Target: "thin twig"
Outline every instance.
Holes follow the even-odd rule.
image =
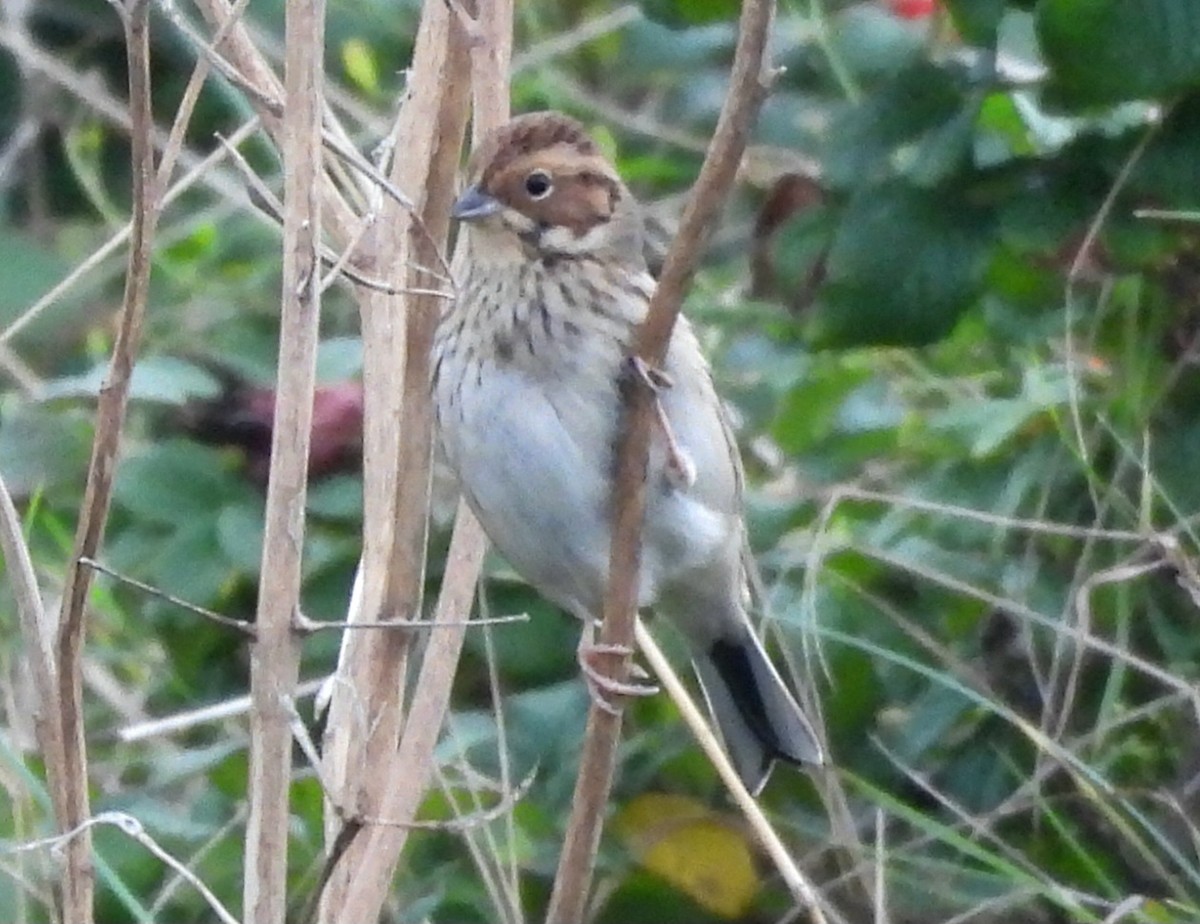
[[[82,565],[157,598],[201,616],[226,628],[232,629],[250,638],[254,638],[256,634],[253,623],[224,615],[184,600],[115,570],[89,557],[81,557],[78,562]]]
[[[253,702],[249,695],[243,695],[197,708],[124,726],[116,732],[116,739],[126,744],[189,731],[200,725],[237,718],[249,712]],[[316,695],[327,681],[329,677],[321,677],[299,683],[294,692],[294,698],[299,699]]]
[[[529,616],[525,613],[503,616],[454,619],[436,622],[426,619],[366,621],[325,621],[312,619],[297,612],[295,630],[302,634],[312,634],[323,631],[334,630],[394,630],[399,629],[421,631],[452,628],[459,629],[529,622]]]
[[[42,839],[4,850],[3,853],[15,853],[47,848],[54,852],[69,850],[71,844],[86,836],[90,838],[90,829],[98,825],[113,825],[140,844],[198,891],[210,908],[224,924],[240,924],[198,876],[158,844],[138,819],[124,812],[109,811],[87,818],[70,830],[54,837]]]
[[[729,88],[715,131],[669,252],[645,319],[634,334],[634,354],[653,369],[662,364],[688,283],[692,278],[707,239],[733,182],[753,123],[768,89],[767,45],[775,7],[773,0],[744,0]],[[645,505],[644,484],[652,422],[652,395],[636,376],[629,376],[624,391],[624,424],[617,456],[609,582],[603,608],[602,645],[629,649],[634,641],[642,528]],[[614,774],[622,718],[592,703],[569,823],[547,915],[547,924],[574,924],[584,919],[604,814]],[[611,678],[619,683],[628,681],[629,658],[610,656]]]

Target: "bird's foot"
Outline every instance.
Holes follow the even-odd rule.
[[[673,381],[665,372],[649,365],[641,357],[634,355],[631,359],[631,364],[635,374],[653,394],[653,407],[656,423],[664,439],[666,448],[665,475],[672,487],[681,490],[688,490],[694,485],[697,475],[696,465],[689,454],[681,447],[676,438],[660,399],[661,392],[673,386]]]
[[[593,640],[594,631],[586,628],[577,651],[577,659],[590,696],[598,707],[612,715],[620,715],[621,707],[613,703],[612,699],[616,697],[651,696],[661,692],[657,685],[647,682],[649,675],[637,663],[630,666],[631,681],[614,680],[596,661],[609,656],[628,657],[635,653],[629,646],[598,643]]]

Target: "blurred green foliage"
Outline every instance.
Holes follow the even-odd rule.
[[[895,921],[1101,921],[1135,894],[1123,920],[1200,920],[1196,718],[1200,421],[1200,6],[1189,0],[947,0],[926,17],[886,2],[787,2],[780,8],[773,47],[780,73],[742,170],[743,181],[687,305],[710,346],[720,387],[734,409],[751,483],[747,517],[775,643],[815,689],[836,766],[819,784],[783,768],[762,797],[767,812],[850,920],[866,920],[876,899]],[[251,451],[203,444],[186,422],[200,402],[220,401],[234,378],[253,391],[272,382],[279,288],[277,232],[238,197],[240,176],[220,166],[177,200],[163,219],[147,333],[103,560],[112,568],[192,603],[244,618],[253,616],[263,500]],[[489,776],[532,781],[508,818],[483,827],[417,834],[397,882],[391,921],[495,921],[542,914],[569,803],[587,703],[573,661],[577,629],[493,561],[484,595],[492,614],[530,613],[531,620],[471,633],[446,741],[447,788],[430,794],[424,817],[439,820],[479,810],[460,761]],[[243,694],[248,655],[241,641],[175,604],[101,576],[88,629],[88,712],[95,808],[131,811],[230,906],[240,905],[246,723],[234,718],[127,744],[114,735],[122,726]],[[6,41],[0,62],[0,327],[7,328],[123,224],[129,201],[128,139],[104,109],[125,93],[120,27],[108,6],[77,0],[46,0],[26,10],[29,36],[60,68],[49,77]],[[591,126],[642,198],[668,215],[694,175],[722,102],[738,4],[658,0],[618,8],[592,0],[518,3],[514,107],[567,109]],[[602,922],[789,921],[787,892],[762,864],[748,894],[735,817],[669,703],[656,697],[632,708],[614,814],[601,856]],[[90,439],[91,398],[101,383],[123,280],[118,250],[2,343],[0,471],[21,502],[39,574],[53,603],[69,555]],[[339,109],[364,151],[375,148],[402,87],[419,5],[347,0],[330,4],[327,59]],[[43,780],[30,744],[18,633],[7,589],[0,608],[0,666],[7,719],[0,733],[2,848],[51,830]],[[341,470],[313,485],[303,597],[309,616],[335,619],[344,611],[358,547],[358,476]],[[99,920],[211,921],[202,900],[136,844],[110,829],[98,834]],[[319,786],[307,772],[294,783],[293,884],[298,903],[313,885],[322,852]],[[234,88],[210,77],[187,135],[189,165],[235,131],[250,109]],[[156,117],[169,124],[196,56],[177,25],[155,15]],[[346,291],[330,291],[321,376],[328,385],[357,374],[356,317]],[[0,868],[0,905],[20,920],[47,920],[36,860],[19,877]],[[683,806],[693,826],[647,853],[663,806]],[[325,632],[305,643],[305,676],[331,669],[338,639]],[[281,36],[283,0],[252,3],[248,14],[262,35]],[[732,878],[698,885],[685,864],[689,844]],[[241,146],[254,167],[273,178],[278,158],[261,136]],[[502,730],[489,699],[493,656],[505,695]],[[433,535],[429,588],[437,590],[446,536]],[[875,850],[886,859],[885,894],[871,895]]]

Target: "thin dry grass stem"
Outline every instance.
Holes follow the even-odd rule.
[[[22,66],[46,79],[83,103],[89,114],[96,116],[127,134],[133,132],[133,118],[125,102],[106,91],[100,82],[90,79],[89,75],[72,69],[62,56],[46,50],[32,42],[29,37],[10,27],[0,24],[0,47],[5,47]],[[235,196],[236,192],[219,173],[204,177],[205,182],[226,198]],[[167,134],[156,127],[151,127],[151,138],[154,148],[160,151],[166,148]],[[201,159],[189,151],[184,151],[180,157],[187,168],[194,169]]]
[[[65,766],[60,715],[56,662],[54,653],[55,631],[52,612],[44,608],[35,571],[18,512],[4,480],[0,476],[0,545],[19,620],[24,656],[29,665],[34,687],[33,719],[34,735],[47,768]],[[62,799],[60,792],[52,788],[51,797],[57,808]],[[38,887],[30,886],[29,891],[35,899],[41,900],[39,882]],[[13,871],[9,875],[19,882],[23,877]],[[53,903],[46,897],[40,903],[48,906]],[[21,804],[17,799],[12,799],[14,806]],[[46,876],[47,881],[53,881],[53,876]]]
[[[1065,625],[1016,601],[1006,598],[911,560],[895,557],[878,548],[853,545],[853,549],[866,556],[927,579],[940,586],[983,602],[999,610],[1029,621],[1053,632],[1064,634],[1080,645],[1124,662],[1134,669],[1174,690],[1188,694],[1200,703],[1200,693],[1183,679],[1131,652],[1106,640],[1082,631],[1078,627]]]
[[[638,4],[628,3],[581,22],[575,28],[546,39],[529,48],[513,59],[511,72],[515,75],[527,70],[534,70],[557,58],[568,55],[584,45],[618,31],[642,18],[642,12]]]
[[[325,245],[320,250],[323,267],[329,267],[320,284],[322,294],[339,277],[358,286],[388,295],[427,295],[444,299],[453,298],[452,293],[432,288],[398,287],[384,280],[370,277],[359,271],[351,261],[378,220],[377,213],[370,213],[349,230],[350,236],[343,246],[340,255]],[[246,196],[262,216],[277,228],[281,228],[283,223],[283,208],[277,196],[264,179],[255,171],[237,148],[228,140],[217,133],[217,140],[246,183]],[[407,265],[411,268],[432,272],[409,261]],[[402,203],[406,201],[397,191],[394,197]],[[452,281],[448,277],[437,277],[448,284]]]
[[[124,726],[115,733],[118,741],[130,743],[189,732],[201,725],[224,721],[242,716],[249,712],[253,702],[249,695],[242,695],[205,706]],[[298,699],[316,695],[328,678],[322,677],[300,682],[294,692],[294,698]]]
[[[244,871],[244,913],[247,924],[271,924],[285,919],[288,907],[286,884],[292,747],[291,702],[298,681],[300,640],[294,629],[294,616],[299,607],[309,456],[321,302],[319,288],[322,205],[320,194],[325,6],[323,0],[286,5],[285,114],[281,128],[284,171],[284,222],[280,346],[256,627],[258,637],[252,651],[249,813]]]
[[[1069,269],[1064,297],[1064,330],[1065,334],[1068,401],[1077,452],[1085,467],[1090,470],[1089,449],[1082,422],[1074,337],[1075,307],[1077,300],[1077,289],[1091,258],[1095,244],[1121,192],[1127,184],[1135,168],[1166,120],[1165,112],[1159,119],[1149,126],[1126,158],[1095,215],[1090,223]],[[1092,479],[1086,481],[1095,508],[1100,507]]]
[[[973,835],[972,841],[982,846],[986,845],[1030,878],[1051,889],[1057,885],[1025,855],[992,829],[986,819],[980,819],[969,812],[930,782],[920,773],[910,766],[876,736],[871,736],[871,742],[876,750],[917,789],[923,792],[952,816],[958,820],[959,824]]]
[[[90,834],[91,829],[100,825],[112,825],[137,842],[196,889],[222,924],[240,924],[200,878],[161,846],[145,829],[141,822],[133,816],[122,812],[107,811],[86,819],[77,826],[59,835],[23,844],[6,852],[13,853],[44,849],[55,851],[69,850],[71,844]]]
[[[297,632],[308,634],[331,630],[406,630],[425,631],[437,629],[462,629],[527,622],[529,618],[528,614],[516,614],[484,618],[468,618],[452,619],[436,622],[421,618],[406,620],[360,621],[335,621],[313,620],[298,612],[296,619]]]
[[[506,879],[503,860],[489,826],[472,826],[462,829],[462,837],[500,924],[518,924],[521,920],[520,895]],[[481,811],[478,787],[472,786],[470,791],[475,810],[469,813],[461,802],[459,796],[449,784],[440,767],[434,771],[439,788],[453,811],[456,818],[477,817]],[[512,802],[504,807],[510,811],[494,814],[493,818],[499,818],[503,814],[511,816]],[[486,840],[486,844],[480,843],[480,835]]]
[[[281,121],[283,89],[277,76],[255,44],[244,21],[235,15],[235,7],[226,0],[194,0],[196,6],[217,31],[224,31],[222,42],[211,46],[198,39],[192,39],[201,53],[212,55],[214,66],[246,94],[271,137],[282,147]],[[322,205],[324,229],[334,241],[343,243],[351,239],[360,219],[353,211],[340,191],[323,170],[314,180],[318,185]],[[191,35],[190,30],[183,28],[185,34]]]
[[[156,178],[159,196],[167,186],[183,145],[183,139],[201,91],[209,75],[211,67],[210,59],[206,56],[201,56],[197,61],[189,78],[162,153]],[[217,31],[213,39],[213,44],[218,44],[234,21],[240,18],[250,0],[238,0],[232,18]]]
[[[823,900],[819,892],[799,867],[791,852],[781,839],[752,795],[746,790],[714,732],[650,633],[639,619],[635,627],[636,641],[647,662],[663,689],[676,705],[693,736],[713,765],[747,823],[798,904],[805,908],[813,924],[825,924],[830,921],[843,922],[841,916]]]
[[[887,881],[886,877],[887,861],[886,838],[886,814],[878,807],[875,812],[874,863],[875,876],[873,886],[874,909],[873,918],[874,924],[888,924],[890,919],[887,906]]]
[[[837,846],[839,860],[845,864],[845,858],[861,856],[866,849],[857,827],[849,796],[838,774],[834,773],[811,775],[828,818],[831,832],[830,843]],[[805,665],[802,669],[789,645],[780,645],[781,653],[791,675],[792,684],[807,715],[818,715],[817,729],[824,728],[823,707],[810,682],[811,672]],[[762,618],[763,628],[778,627],[768,591],[760,569],[747,539],[744,543],[742,559],[754,603]],[[858,877],[864,895],[870,898],[874,893],[874,885],[868,870]]]
[[[45,383],[42,377],[10,346],[6,343],[0,342],[0,367],[21,391],[24,397],[29,398],[36,396]]]
[[[108,567],[87,556],[79,560],[81,565],[110,577],[119,582],[193,613],[252,639],[256,637],[256,631],[253,623],[224,615],[184,600]]]
[[[46,309],[55,304],[72,289],[124,246],[134,232],[133,220],[118,230],[100,247],[74,267],[70,273],[28,308],[0,333],[0,346],[6,344],[24,328],[38,318]],[[160,201],[163,210],[211,172],[211,167],[225,158],[226,152],[219,148],[200,161],[173,185]],[[231,135],[229,141],[236,145],[259,129],[258,119],[252,119]]]
[[[497,731],[497,757],[499,765],[501,790],[508,793],[512,787],[512,772],[506,721],[503,703],[503,692],[499,674],[497,654],[492,632],[485,628],[484,633],[485,654],[488,673],[488,683],[493,715]],[[515,819],[510,813],[506,818],[506,834],[508,841],[505,854],[507,858],[508,888],[512,895],[520,895],[520,876]],[[486,594],[478,594],[480,616],[486,618],[490,616]]]
[[[981,510],[940,503],[921,498],[866,489],[851,485],[840,485],[830,494],[828,502],[836,507],[840,501],[849,499],[880,502],[895,506],[969,520],[1003,528],[1083,540],[1094,539],[1122,542],[1142,543],[1156,539],[1153,534],[1143,531],[1122,530],[1083,526],[1040,519],[1012,517]]]
[[[200,866],[211,852],[228,839],[240,833],[245,821],[245,806],[241,804],[228,819],[181,864],[185,870],[189,871]],[[166,908],[183,885],[189,883],[190,879],[176,870],[173,876],[158,890],[149,908],[150,918],[155,921],[167,920]]]
[[[652,369],[661,366],[687,286],[693,276],[707,238],[734,181],[753,121],[769,88],[771,74],[767,61],[767,45],[774,13],[772,0],[746,0],[742,7],[729,89],[712,139],[666,259],[646,317],[635,333],[633,354]],[[631,648],[635,632],[642,523],[645,505],[644,487],[654,399],[650,390],[633,375],[627,377],[624,393],[623,425],[617,454],[609,583],[605,596],[600,642],[604,646]],[[591,704],[571,814],[547,914],[547,924],[574,924],[584,919],[603,821],[616,766],[622,716]],[[628,682],[629,658],[609,656],[610,678],[619,683]]]
[[[1096,589],[1103,586],[1132,581],[1151,573],[1172,566],[1165,558],[1156,558],[1150,561],[1133,561],[1093,573],[1083,580],[1073,596],[1076,629],[1085,636],[1091,636],[1093,623],[1092,617],[1091,598]],[[1052,699],[1057,706],[1053,729],[1048,721],[1042,725],[1056,741],[1064,737],[1073,713],[1073,705],[1082,674],[1086,648],[1080,645],[1072,645],[1066,677],[1060,694]]]
[[[1052,776],[1067,769],[1059,762],[1048,762],[1038,769],[1001,803],[990,810],[987,816],[993,824],[1001,822],[1043,801],[1037,794]],[[1178,693],[1170,693],[1121,715],[1119,719],[1104,728],[1094,729],[1073,739],[1063,747],[1067,752],[1077,753],[1102,736],[1124,726],[1144,721],[1164,709],[1184,704],[1186,698]],[[913,854],[925,848],[940,836],[934,833],[922,832],[895,847],[892,853]],[[863,855],[856,866],[829,884],[834,885],[841,879],[857,873],[871,862]],[[966,831],[970,827],[960,820],[950,827],[957,831]]]

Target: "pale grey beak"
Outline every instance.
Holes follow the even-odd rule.
[[[451,210],[451,216],[455,219],[462,221],[478,220],[494,214],[501,210],[502,206],[498,200],[480,190],[475,184],[466,188],[454,204]]]

